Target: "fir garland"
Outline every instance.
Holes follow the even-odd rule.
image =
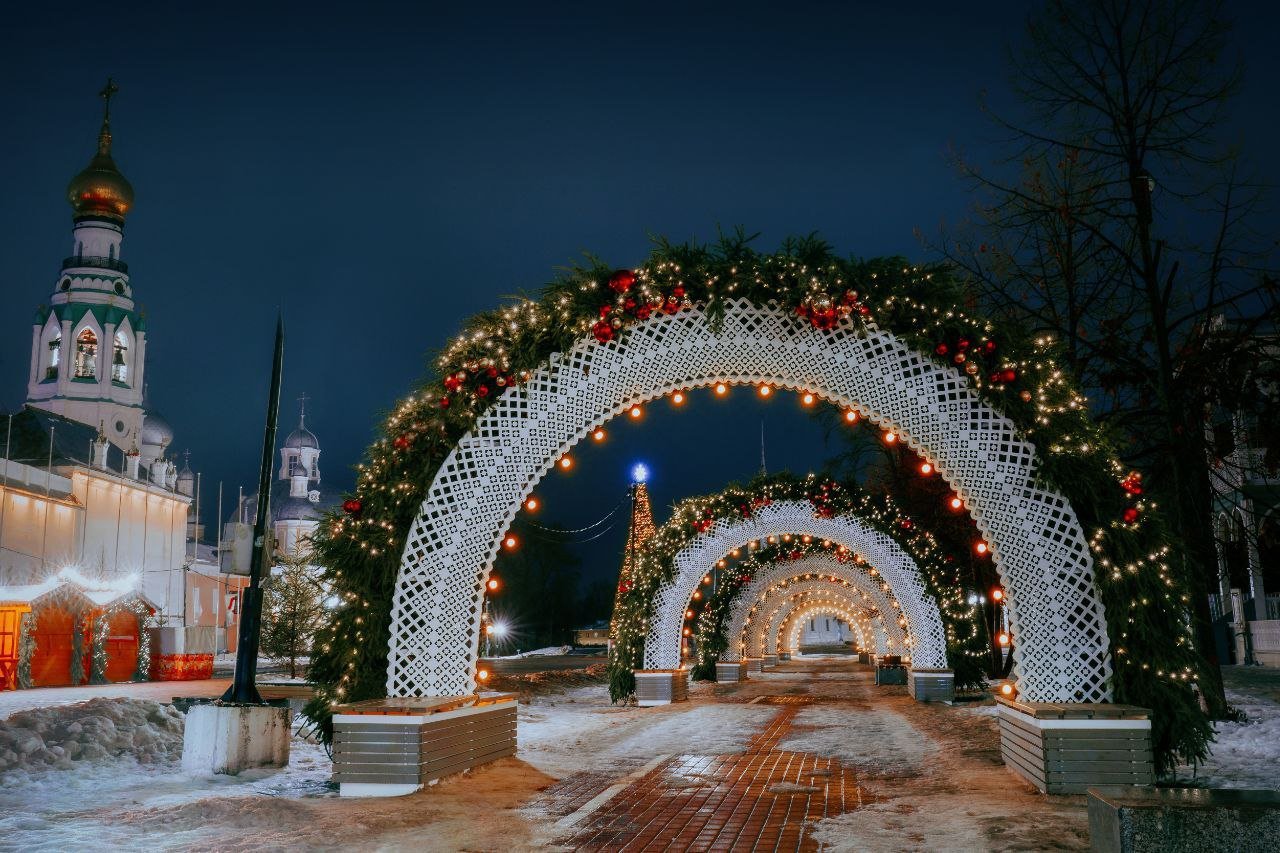
[[[998,327],[963,310],[964,293],[950,266],[914,266],[899,258],[863,260],[838,256],[817,237],[788,239],[775,254],[758,254],[741,231],[710,246],[659,241],[648,260],[636,270],[612,270],[594,259],[568,270],[538,295],[474,317],[437,360],[438,375],[396,406],[360,468],[357,486],[340,513],[330,513],[313,538],[314,554],[342,605],[319,640],[310,672],[319,689],[306,711],[328,739],[334,704],[384,696],[391,605],[401,552],[419,506],[445,456],[498,394],[525,381],[556,352],[564,352],[589,335],[604,345],[652,315],[701,307],[715,325],[724,314],[726,299],[741,299],[794,311],[798,322],[841,335],[870,321],[941,363],[963,371],[975,392],[1012,421],[1039,450],[1038,476],[1068,499],[1092,540],[1117,674],[1113,685],[1117,700],[1152,708],[1157,769],[1166,769],[1174,759],[1203,760],[1212,733],[1190,686],[1204,663],[1191,642],[1184,580],[1166,561],[1170,540],[1154,511],[1119,486],[1128,478],[1106,434],[1088,415],[1087,402],[1058,364],[1056,344],[1004,322]]]
[[[34,612],[25,612],[20,615],[19,630],[17,674],[17,688],[22,689],[29,689],[34,686],[31,670],[32,657],[37,649],[37,643],[34,636],[34,630],[36,618]]]
[[[611,692],[614,701],[624,700],[630,695],[622,690],[629,681],[623,672],[642,665],[644,641],[659,587],[674,579],[676,556],[720,520],[751,519],[760,509],[778,501],[809,501],[816,517],[850,516],[895,540],[916,563],[927,591],[937,602],[948,639],[948,657],[972,659],[972,666],[962,666],[966,679],[972,679],[983,653],[977,646],[976,609],[966,602],[954,570],[954,561],[942,553],[932,535],[915,524],[888,496],[868,493],[855,484],[846,484],[814,474],[802,477],[787,473],[758,476],[744,485],[733,484],[715,494],[686,499],[674,507],[670,519],[640,547],[631,578],[621,583],[615,604],[613,645],[609,659]],[[709,617],[701,639],[717,658],[732,638],[724,637],[725,617],[735,596],[761,566],[784,559],[797,559],[823,547],[823,542],[760,542],[761,552],[734,569],[729,584],[719,590],[713,603],[720,615]],[[714,672],[715,659],[705,656],[700,642],[696,678]],[[837,559],[854,559],[852,552],[837,550]]]
[[[90,684],[108,684],[106,673],[108,662],[108,655],[106,645],[109,633],[110,624],[110,617],[108,612],[103,612],[92,623],[92,639]]]
[[[85,682],[83,639],[85,628],[84,620],[85,614],[83,610],[77,610],[73,618],[72,653],[70,668],[71,685],[77,686]]]

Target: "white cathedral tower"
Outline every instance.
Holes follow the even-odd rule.
[[[72,179],[66,192],[74,213],[70,256],[64,259],[48,306],[40,307],[33,327],[27,405],[101,429],[109,442],[124,451],[135,450],[144,428],[143,396],[146,340],[144,322],[135,305],[126,263],[120,257],[125,218],[133,203],[133,188],[116,166],[111,156],[110,99],[117,89],[110,80],[101,93],[105,104],[97,151],[86,168]]]

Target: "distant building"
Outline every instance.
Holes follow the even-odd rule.
[[[609,623],[602,621],[584,628],[580,628],[574,631],[574,646],[594,646],[607,647],[609,643],[610,631]]]
[[[303,398],[298,427],[289,434],[280,450],[280,465],[270,493],[271,529],[276,555],[305,554],[309,551],[308,542],[327,510],[336,505],[337,497],[322,490],[319,463],[321,448],[317,436],[306,427],[305,398]],[[257,494],[243,498],[224,529],[224,541],[239,544],[231,548],[224,548],[223,560],[224,570],[247,574],[250,553],[248,546],[250,531],[257,518]]]
[[[211,668],[215,627],[204,633],[187,631],[194,598],[224,611],[244,582],[237,578],[214,578],[192,569],[201,559],[187,541],[195,479],[188,465],[180,472],[168,454],[174,430],[145,400],[147,325],[136,305],[127,263],[122,258],[123,229],[135,192],[113,161],[109,106],[116,87],[109,82],[101,94],[106,102],[95,155],[70,182],[66,194],[73,211],[70,253],[62,262],[47,305],[39,307],[33,320],[26,401],[23,409],[0,419],[0,598],[20,598],[68,576],[86,589],[113,589],[124,602],[132,589],[148,609],[143,620],[155,636],[153,652],[165,647],[179,671],[199,657],[198,668]],[[66,620],[30,607],[11,627],[16,632],[24,619],[46,645],[82,644]],[[74,604],[78,600],[65,582],[55,589]],[[45,683],[59,683],[51,669]],[[78,683],[79,667],[66,683]]]

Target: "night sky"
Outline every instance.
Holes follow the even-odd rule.
[[[137,191],[122,250],[148,323],[147,373],[151,405],[167,417],[202,478],[207,521],[221,480],[230,495],[256,482],[275,311],[283,305],[288,329],[282,435],[296,423],[297,395],[308,393],[308,425],[320,436],[325,490],[345,489],[382,413],[424,374],[427,356],[456,332],[465,317],[538,285],[586,250],[621,268],[643,260],[652,234],[704,241],[737,224],[762,233],[757,247],[772,250],[783,236],[818,231],[845,254],[928,256],[915,235],[964,218],[972,202],[949,159],[954,148],[987,165],[1005,152],[979,101],[1010,108],[1005,47],[1021,33],[1023,3],[792,4],[755,8],[744,2],[691,11],[688,4],[587,4],[554,12],[535,4],[436,10],[429,5],[267,4],[242,13],[223,8],[193,14],[176,4],[20,4],[0,26],[6,190],[0,200],[0,238],[8,270],[0,346],[0,405],[13,410],[25,397],[32,312],[49,297],[71,240],[65,185],[94,152],[103,81],[113,74],[121,90],[113,106],[114,157]],[[617,503],[636,458],[650,463],[655,507],[714,489],[758,470],[763,419],[770,469],[810,470],[827,458],[822,432],[787,394],[761,402],[746,388],[723,402],[701,391],[682,412],[655,403],[640,424],[616,422],[607,446],[580,451],[572,476],[549,475],[542,522],[584,527]],[[1236,3],[1237,39],[1248,77],[1223,141],[1238,142],[1259,178],[1276,184],[1276,13]],[[592,574],[616,571],[622,527],[579,550]]]

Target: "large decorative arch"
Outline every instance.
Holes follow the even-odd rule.
[[[896,540],[858,516],[840,515],[827,518],[816,515],[813,504],[806,500],[781,500],[760,506],[746,519],[721,518],[676,554],[674,578],[660,587],[654,599],[644,653],[645,669],[667,669],[679,666],[681,621],[689,598],[711,566],[727,554],[754,541],[765,541],[788,534],[839,543],[875,568],[891,588],[907,619],[922,666],[947,669],[947,636],[936,601],[929,595],[916,562]]]
[[[1111,649],[1093,567],[1096,554],[1119,663],[1125,667],[1121,699],[1180,711],[1165,715],[1181,755],[1196,755],[1209,735],[1188,682],[1203,663],[1191,648],[1161,526],[1146,524],[1148,508],[1121,490],[1122,466],[1056,359],[1056,345],[973,317],[959,307],[963,293],[945,267],[914,268],[898,259],[863,261],[838,257],[818,239],[788,240],[776,255],[756,254],[744,239],[731,237],[712,247],[661,243],[641,268],[610,273],[599,266],[572,270],[540,295],[477,317],[440,356],[440,375],[390,414],[340,515],[333,515],[315,544],[344,603],[321,638],[311,669],[321,688],[307,711],[326,724],[333,703],[379,695],[463,695],[473,690],[481,593],[506,527],[537,480],[587,432],[630,407],[670,392],[718,383],[756,383],[805,392],[861,414],[921,454],[958,494],[990,548],[1015,636],[1014,669],[1023,699],[1081,701],[1110,699]],[[1129,620],[1132,601],[1152,602],[1136,630]],[[385,660],[386,679],[375,685],[372,674]],[[1086,542],[1077,509],[1092,529]]]
[[[866,596],[879,611],[892,618],[886,620],[886,629],[900,648],[914,645],[910,631],[910,620],[906,618],[891,589],[887,592],[870,572],[870,568],[856,564],[842,563],[831,553],[816,553],[793,563],[782,563],[756,575],[735,600],[726,628],[728,646],[722,660],[735,661],[743,656],[754,657],[763,650],[750,644],[746,628],[753,615],[768,609],[773,597],[788,592],[797,581],[822,578],[828,583],[850,586]],[[897,621],[900,615],[907,621],[906,629]]]

